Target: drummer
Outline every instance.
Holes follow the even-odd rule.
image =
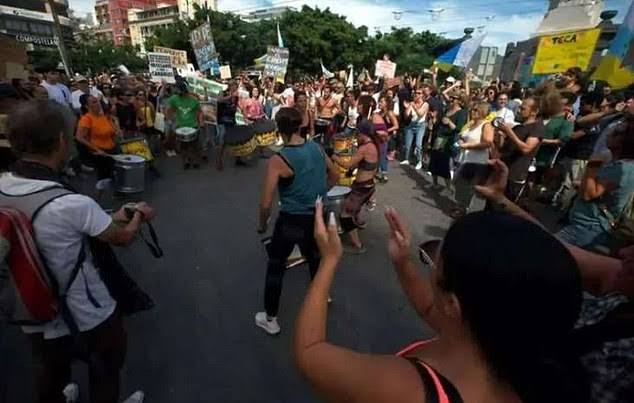
[[[280,152],[269,159],[260,204],[258,233],[263,234],[267,230],[276,187],[279,193],[280,211],[272,236],[265,282],[264,303],[265,310],[255,315],[255,324],[269,334],[274,335],[280,332],[277,316],[286,262],[295,245],[299,246],[302,254],[308,261],[311,278],[315,276],[320,263],[320,259],[314,236],[315,202],[318,197],[326,197],[328,176],[334,177],[338,174],[336,168],[317,143],[306,140],[300,136],[299,131],[302,119],[300,113],[294,108],[285,107],[280,109],[275,118],[279,132],[284,140],[284,147]]]
[[[357,125],[359,148],[348,162],[336,155],[332,157],[335,163],[346,169],[352,169],[357,168],[357,174],[355,180],[352,185],[352,190],[346,197],[340,219],[341,226],[343,231],[349,233],[350,239],[353,249],[348,250],[349,253],[360,254],[367,252],[359,237],[358,228],[362,228],[364,224],[361,222],[359,214],[363,205],[370,201],[375,192],[375,183],[374,178],[377,171],[379,160],[379,140],[370,121],[363,119]]]
[[[336,100],[332,95],[331,88],[330,86],[325,86],[322,91],[322,95],[317,101],[317,111],[319,119],[324,120],[328,122],[328,130],[327,135],[332,135],[332,126],[333,118],[341,111],[338,104]]]
[[[102,197],[105,190],[109,188],[113,176],[114,160],[110,155],[117,153],[116,146],[116,137],[119,132],[118,126],[114,123],[111,116],[104,113],[99,99],[91,95],[84,94],[80,97],[81,111],[82,115],[79,121],[76,136],[78,143],[86,149],[85,157],[90,165],[94,166],[96,170],[98,180],[95,186],[97,191],[96,199],[98,200]]]
[[[185,128],[189,128],[200,129],[203,125],[203,115],[200,104],[196,97],[189,93],[186,82],[181,81],[176,84],[176,94],[169,98],[167,102],[168,106],[166,112],[166,116],[169,120],[174,122],[174,129]],[[201,157],[200,147],[198,141],[194,141],[186,143],[181,143],[181,152],[183,159],[184,169],[187,170],[192,166],[196,169],[200,167]]]

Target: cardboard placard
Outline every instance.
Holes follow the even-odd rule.
[[[390,79],[395,77],[396,68],[397,64],[390,61],[382,60],[377,60],[375,68],[375,75],[378,79],[378,77],[382,77]]]
[[[562,72],[572,67],[579,67],[583,72],[587,69],[591,60],[598,40],[601,32],[600,28],[595,29],[555,34],[541,37],[535,58],[532,74],[549,74]]]
[[[151,77],[151,81],[156,82],[162,82],[163,80],[168,83],[175,83],[175,79],[172,66],[171,57],[169,54],[152,52],[148,52],[148,62],[149,70]]]
[[[206,124],[215,125],[217,124],[217,98],[211,97],[207,102],[201,102],[201,110],[203,114],[204,121]]]
[[[220,78],[224,80],[226,79],[230,79],[232,78],[231,69],[229,65],[225,65],[220,67]]]
[[[267,54],[264,72],[264,75],[274,77],[278,81],[283,81],[286,73],[289,59],[289,52],[288,48],[283,48],[272,46],[268,46],[267,50]]]
[[[198,65],[200,71],[213,70],[219,69],[218,59],[218,55],[216,50],[210,25],[209,23],[205,23],[190,32],[190,38]]]
[[[187,68],[187,52],[182,50],[173,49],[165,47],[155,46],[154,48],[154,52],[159,53],[169,54],[171,57],[172,67],[177,68]]]
[[[188,76],[186,80],[190,91],[204,98],[207,97],[215,97],[227,89],[227,85],[222,84],[215,81],[196,77],[194,76]]]

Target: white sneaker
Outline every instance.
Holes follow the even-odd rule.
[[[404,160],[399,163],[399,164],[403,166],[406,166],[410,165],[410,164],[409,160]]]
[[[269,320],[267,316],[266,312],[258,312],[255,316],[255,324],[259,327],[266,331],[269,335],[274,335],[278,334],[281,330],[276,317],[272,318]]]
[[[69,383],[63,390],[63,395],[65,396],[66,400],[67,403],[74,403],[78,402],[79,398],[79,388],[77,384],[75,383]]]
[[[143,403],[144,399],[144,392],[140,391],[136,391],[125,400],[121,403]]]
[[[418,162],[416,166],[415,165],[415,170],[421,170],[422,168],[422,162]]]

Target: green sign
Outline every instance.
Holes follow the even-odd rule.
[[[204,79],[193,76],[188,76],[186,79],[188,86],[189,90],[194,93],[203,97],[215,97],[227,89],[227,85],[222,84],[212,80]]]

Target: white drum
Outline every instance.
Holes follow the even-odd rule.
[[[198,136],[198,129],[189,127],[182,127],[175,130],[177,140],[181,142],[187,143],[192,142],[197,140]]]
[[[346,197],[351,191],[351,188],[346,186],[335,186],[327,192],[327,197],[324,205],[326,213],[334,212],[337,219],[338,224],[339,232],[341,232],[339,221],[343,208],[343,204]]]
[[[113,158],[115,162],[113,173],[114,179],[114,191],[122,193],[138,193],[144,191],[146,160],[142,157],[136,155],[124,154],[119,155],[114,155]]]

